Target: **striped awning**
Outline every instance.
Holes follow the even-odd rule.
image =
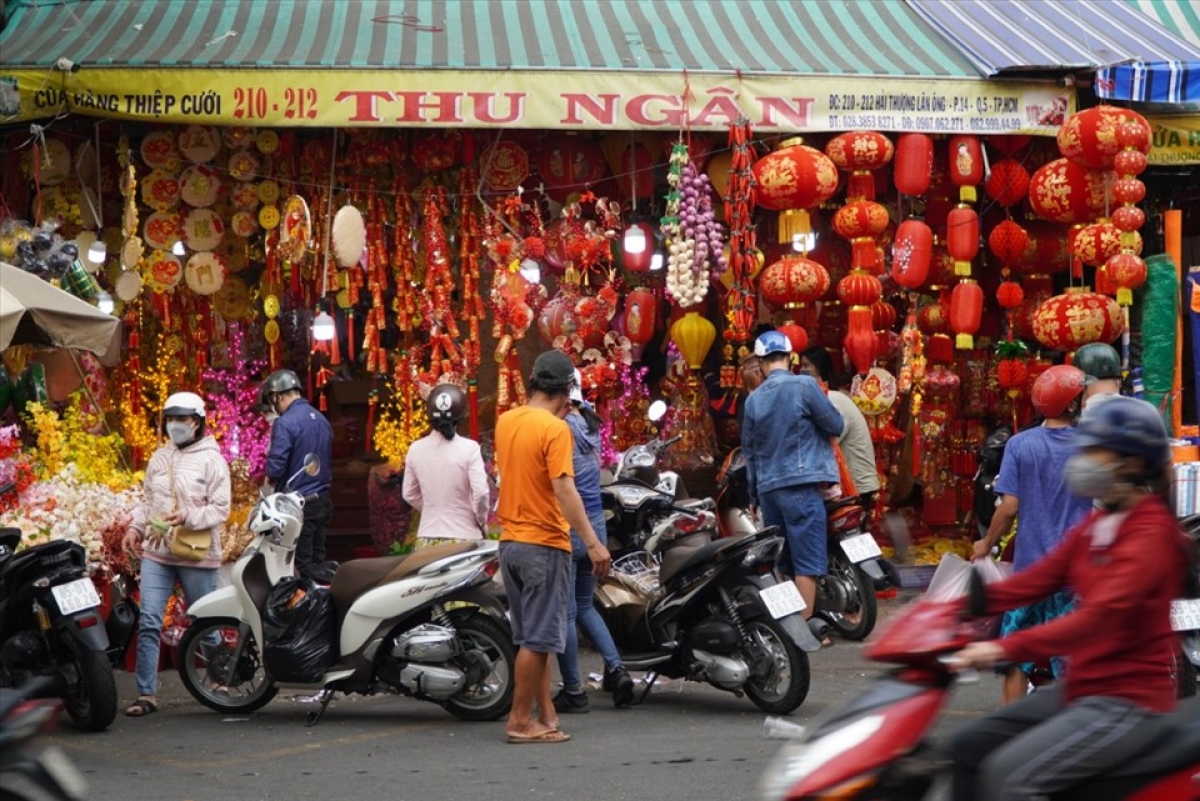
[[[1140,60],[1132,63],[1103,68],[1097,72],[1095,87],[1097,95],[1102,98],[1171,105],[1200,103],[1200,7],[1192,3],[1175,0],[1126,0],[1130,5],[1194,48],[1197,54],[1187,61],[1152,61]]]
[[[9,0],[9,21],[0,39],[5,67],[48,67],[61,56],[90,69],[109,67],[185,67],[342,68],[631,71],[662,70],[754,74],[979,77],[971,63],[902,0],[471,0],[138,0],[61,0]]]

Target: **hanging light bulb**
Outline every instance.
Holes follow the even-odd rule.
[[[181,240],[177,240],[174,245],[172,249],[173,254],[180,257],[184,256],[186,252],[184,244]]]
[[[650,271],[658,271],[662,270],[665,264],[665,257],[663,252],[661,249],[657,249],[651,257],[650,266]]]
[[[807,253],[815,248],[816,238],[816,233],[812,231],[805,233],[797,233],[793,235],[792,242],[792,247],[795,252]]]
[[[100,291],[96,298],[97,309],[106,314],[112,314],[115,308],[115,304],[112,295],[105,291]]]
[[[107,256],[107,248],[105,243],[101,239],[97,239],[89,245],[87,252],[87,260],[92,264],[101,264]]]
[[[645,231],[641,226],[636,224],[628,226],[624,234],[624,251],[629,254],[636,254],[643,253],[647,247],[647,239]]]
[[[312,324],[312,335],[314,340],[321,342],[332,341],[335,335],[335,323],[333,318],[325,311],[321,311],[315,317]]]
[[[519,269],[519,273],[524,280],[531,284],[540,284],[541,280],[540,266],[537,261],[530,259],[525,259],[520,264]]]

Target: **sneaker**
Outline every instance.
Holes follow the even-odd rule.
[[[625,668],[621,666],[610,671],[606,669],[602,684],[605,689],[613,693],[614,706],[623,707],[632,705],[634,693],[634,682]]]
[[[589,712],[589,703],[586,693],[569,693],[563,688],[553,699],[553,705],[556,711],[560,713],[573,714],[585,714]]]

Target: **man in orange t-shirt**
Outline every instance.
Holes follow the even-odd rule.
[[[569,357],[556,349],[541,354],[534,363],[529,403],[500,415],[495,432],[495,451],[500,481],[497,512],[502,530],[499,553],[503,577],[509,600],[514,642],[519,648],[514,671],[514,697],[505,732],[509,743],[558,743],[571,738],[560,730],[551,697],[549,655],[565,650],[571,553],[570,528],[574,528],[584,541],[596,576],[606,575],[610,564],[609,553],[592,528],[574,483],[572,434],[561,416],[569,406],[569,392],[575,384],[575,367]],[[535,701],[540,714],[535,720],[532,713]]]

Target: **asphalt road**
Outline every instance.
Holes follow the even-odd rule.
[[[106,733],[84,734],[64,721],[50,739],[62,746],[87,776],[91,798],[100,801],[254,801],[260,799],[386,799],[390,801],[543,801],[684,801],[754,799],[759,775],[780,744],[764,736],[764,716],[749,700],[694,683],[658,684],[641,707],[618,710],[609,706],[609,696],[594,689],[590,714],[562,716],[562,726],[574,738],[568,743],[517,747],[504,742],[503,723],[468,723],[457,720],[437,706],[402,697],[336,698],[317,727],[304,727],[305,715],[313,706],[302,696],[284,692],[260,712],[246,717],[228,717],[210,711],[191,700],[174,674],[163,674],[161,711],[141,720],[120,716]],[[882,668],[862,658],[862,645],[837,640],[834,646],[812,655],[812,686],[807,701],[788,719],[801,725],[865,689]],[[998,680],[988,677],[978,685],[960,688],[939,728],[943,732],[993,706],[1000,692]],[[131,674],[117,675],[123,705],[136,696]],[[585,654],[584,668],[600,669],[595,654]],[[880,618],[886,618],[899,604],[884,601]]]

